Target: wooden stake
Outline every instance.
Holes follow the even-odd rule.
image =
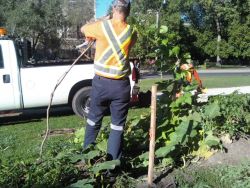
[[[157,85],[153,85],[152,88],[151,105],[151,119],[149,135],[150,137],[149,154],[149,159],[148,176],[148,187],[152,187],[153,185],[154,166],[155,150],[155,141],[156,123],[156,103],[157,97],[156,99],[157,91]]]

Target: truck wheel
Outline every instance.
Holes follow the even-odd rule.
[[[72,103],[72,108],[75,114],[83,118],[86,117],[89,111],[90,103],[90,95],[91,87],[89,86],[90,87],[85,87],[76,92],[73,98]]]

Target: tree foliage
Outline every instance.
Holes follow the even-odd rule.
[[[77,37],[79,37],[79,28],[85,23],[94,17],[94,8],[93,10],[94,5],[94,1],[92,0],[75,0],[74,3],[69,3],[72,2],[68,0],[64,0],[63,5],[63,11],[65,18],[66,19],[68,28],[70,28],[74,31],[77,32]]]
[[[188,21],[191,26],[186,30],[193,39],[192,42],[196,48],[200,49],[205,57],[206,58],[210,59],[218,55],[226,60],[232,58],[238,58],[244,60],[249,60],[250,53],[249,52],[250,47],[249,42],[249,31],[247,34],[245,30],[248,28],[249,29],[249,0],[233,1],[229,0],[213,1],[195,0],[185,1],[183,8],[184,15],[188,17]],[[221,37],[220,41],[216,40],[219,34]],[[243,35],[239,35],[240,32]],[[218,47],[219,42],[219,49]]]
[[[47,50],[49,49],[53,51],[59,49],[63,37],[68,37],[67,32],[72,31],[71,27],[76,29],[75,30],[93,16],[93,2],[89,0],[66,1],[54,0],[17,0],[5,1],[1,0],[0,15],[0,24],[8,29],[9,33],[15,36],[25,37],[31,39],[33,45],[34,51],[38,46],[38,44]]]
[[[162,25],[166,25],[169,29],[170,32],[175,34],[177,40],[175,42],[181,47],[182,51],[189,51],[191,54],[193,59],[200,61],[201,63],[206,59],[213,61],[218,57],[225,61],[231,61],[237,59],[239,60],[236,62],[248,62],[250,58],[250,40],[249,42],[250,33],[248,32],[250,23],[249,8],[250,4],[249,0],[238,0],[234,1],[230,0],[218,0],[214,1],[210,0],[209,1],[205,0],[168,0],[167,8],[165,9],[161,8],[162,1],[155,1],[146,5],[146,1],[134,1],[133,4],[132,15],[143,25],[145,33],[148,27],[148,26],[156,23],[156,15],[157,11],[160,12],[160,21]],[[142,46],[146,46],[149,50],[151,45],[146,43],[147,40],[142,39]],[[143,50],[138,48],[136,54],[144,53]]]
[[[224,61],[237,62],[249,62],[250,56],[250,34],[249,30],[250,22],[250,0],[168,0],[166,8],[162,6],[162,0],[148,1],[150,0],[137,0],[132,2],[132,6],[130,23],[135,24],[137,29],[141,31],[139,35],[138,42],[133,52],[137,56],[144,57],[148,57],[152,54],[156,44],[150,42],[152,25],[156,24],[156,16],[158,11],[160,18],[160,25],[164,25],[168,27],[168,32],[175,36],[169,45],[174,46],[178,45],[182,52],[187,51],[191,53],[193,59],[201,63],[205,60],[214,61],[217,56]],[[68,0],[10,0],[8,1],[0,0],[0,26],[6,27],[11,34],[24,37],[28,37],[32,40],[34,48],[39,44],[45,45],[45,49],[56,49],[60,44],[62,38],[70,37],[71,38],[80,38],[79,29],[81,25],[92,18],[94,13],[93,8],[94,1],[90,0],[76,0],[72,1]]]

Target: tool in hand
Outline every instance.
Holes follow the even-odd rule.
[[[42,158],[43,148],[45,142],[48,136],[49,132],[49,117],[50,109],[52,104],[53,98],[55,92],[58,87],[62,82],[67,75],[74,66],[92,46],[94,43],[94,41],[90,41],[92,42],[85,42],[82,44],[78,46],[78,49],[82,47],[87,46],[87,47],[79,56],[72,64],[69,68],[58,80],[51,94],[49,104],[47,110],[47,121],[46,119],[47,126],[46,133],[43,140],[41,145],[40,148],[40,156],[39,154],[40,159]]]

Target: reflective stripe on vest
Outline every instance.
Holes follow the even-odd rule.
[[[98,73],[104,76],[105,76],[118,79],[123,77],[129,74],[130,68],[128,62],[127,64],[128,59],[128,55],[125,51],[124,47],[130,42],[131,42],[132,32],[131,27],[128,25],[122,33],[118,37],[115,32],[112,25],[110,20],[102,22],[102,25],[103,31],[109,43],[109,47],[105,50],[104,51],[98,60],[96,60],[94,65],[96,73]],[[117,61],[117,65],[108,65],[109,62],[112,57],[115,57]]]

